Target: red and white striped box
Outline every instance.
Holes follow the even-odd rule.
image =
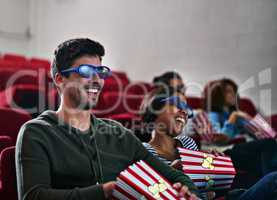
[[[245,127],[259,139],[272,138],[276,138],[277,136],[277,134],[273,129],[269,123],[259,114],[257,114],[253,119],[249,121],[249,122]]]
[[[117,179],[116,186],[113,192],[113,199],[120,200],[157,200],[155,199],[164,200],[175,200],[179,199],[186,200],[183,198],[179,198],[177,192],[170,183],[151,167],[143,161],[139,161],[130,166],[125,170],[121,172]]]
[[[197,187],[201,190],[225,189],[227,189],[231,187],[234,178],[236,174],[232,161],[229,157],[225,156],[216,156],[212,154],[206,153],[199,151],[195,151],[183,148],[178,148],[179,153],[181,158],[183,168],[183,172],[190,177]]]
[[[216,131],[214,131],[212,125],[209,120],[208,117],[207,113],[202,111],[198,113],[197,113],[195,117],[193,119],[193,128],[195,133],[199,134],[199,135],[201,138],[201,140],[206,142],[207,143],[212,143],[214,139]]]

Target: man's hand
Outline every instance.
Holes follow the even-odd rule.
[[[195,194],[191,193],[187,187],[182,185],[181,183],[175,183],[173,186],[173,188],[177,190],[178,194],[178,195],[181,199],[184,198],[187,200],[197,200],[199,199]]]
[[[106,200],[107,199],[111,197],[112,193],[115,188],[115,184],[117,184],[113,181],[109,182],[103,184],[103,189]]]

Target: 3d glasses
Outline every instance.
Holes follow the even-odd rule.
[[[180,99],[180,97],[176,96],[172,96],[161,100],[161,102],[165,102],[171,104],[169,105],[173,105],[177,107],[177,108],[186,112],[188,118],[192,118],[193,116],[193,111],[192,109],[187,103]]]
[[[87,64],[83,64],[81,65],[76,67],[72,67],[68,69],[64,70],[61,71],[61,74],[65,76],[69,75],[71,73],[77,73],[81,76],[85,78],[90,78],[95,75],[97,74],[101,79],[105,79],[111,76],[111,72],[110,68],[109,68],[105,66],[96,66]]]

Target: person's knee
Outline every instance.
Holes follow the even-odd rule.
[[[265,184],[274,188],[277,188],[277,171],[273,172],[272,172],[268,174],[263,177],[264,183],[262,184]]]

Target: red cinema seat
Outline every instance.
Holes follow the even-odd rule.
[[[23,61],[23,62],[26,61],[27,61],[27,60],[25,56],[11,53],[7,53],[5,54],[4,54],[2,58],[3,60],[18,61],[18,62]]]
[[[0,135],[0,152],[1,154],[2,150],[8,147],[13,146],[12,138],[8,136],[4,135]]]
[[[22,110],[6,108],[0,108],[0,135],[5,135],[9,136],[12,140],[13,144],[15,144],[16,143],[17,135],[21,126],[27,121],[31,120],[31,116],[26,112]]]
[[[30,61],[30,64],[31,68],[38,69],[44,69],[48,71],[49,72],[50,72],[51,64],[49,60],[36,58],[32,58],[28,61]]]
[[[143,100],[145,96],[145,95],[141,94],[143,95],[134,95],[136,94],[132,95],[129,94],[129,95],[124,96],[123,100],[123,104],[126,110],[130,113],[137,115],[139,114],[141,105]]]
[[[252,116],[255,116],[257,114],[257,110],[256,110],[255,106],[251,100],[247,98],[241,98],[239,104],[239,109],[247,113]]]
[[[271,124],[272,128],[276,131],[277,131],[277,114],[273,114],[275,115],[270,116],[268,120]]]
[[[105,104],[105,109],[103,110],[102,111],[109,115],[114,114],[127,113],[138,114],[141,103],[144,97],[144,95],[124,95],[124,93],[110,92],[106,92],[103,96]]]
[[[36,85],[15,85],[11,87],[10,87],[4,91],[0,92],[0,106],[5,107],[24,109],[34,117],[41,112],[45,110],[48,104],[47,100],[48,100],[44,89]]]
[[[3,55],[2,60],[12,63],[13,67],[14,68],[18,68],[16,67],[23,68],[28,68],[29,64],[28,60],[22,55],[20,55],[8,53]]]
[[[14,68],[15,67],[15,63],[13,61],[5,60],[0,59],[0,69],[7,69]]]
[[[41,72],[39,72],[43,74],[37,74],[39,73],[35,70],[26,69],[22,70],[16,70],[11,68],[9,69],[1,69],[0,67],[0,91],[5,89],[11,86],[19,84],[26,84],[39,85],[39,84],[40,83],[44,83],[46,82],[45,77],[45,73]],[[41,79],[41,81],[38,80]],[[41,85],[43,85],[44,84],[40,84]],[[43,80],[44,78],[44,82]]]
[[[112,75],[108,78],[105,80],[105,84],[102,92],[104,93],[107,92],[123,92],[125,88],[130,82],[126,74],[127,73],[121,72],[112,72]]]
[[[0,157],[0,179],[1,183],[0,190],[0,199],[7,200],[17,200],[17,186],[16,179],[15,160],[15,147],[13,146],[5,149],[1,152]]]
[[[123,99],[123,93],[113,92],[107,92],[103,94],[103,98],[105,103],[105,108],[101,111],[106,114],[113,114],[126,113],[127,111],[124,107],[122,99]]]
[[[202,98],[198,97],[187,96],[186,101],[187,99],[187,104],[194,109],[201,109],[203,108],[202,104],[203,106],[203,102]]]
[[[20,69],[24,69],[29,68],[29,62],[27,61],[22,61],[6,60],[0,59],[0,69],[15,69],[19,68]]]
[[[123,82],[130,83],[130,81],[126,73],[124,72],[118,71],[114,71],[111,73],[115,76],[113,77],[116,77],[123,81]]]
[[[126,93],[124,94],[131,95],[144,95],[148,94],[152,89],[154,87],[150,84],[145,82],[134,82],[136,83],[131,83],[126,87],[124,92]]]

